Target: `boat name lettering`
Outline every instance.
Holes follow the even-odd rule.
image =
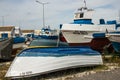
[[[28,75],[32,74],[32,71],[27,71],[29,72],[21,72],[20,74],[21,76]]]
[[[89,34],[85,31],[74,31],[73,34],[78,34],[85,35]]]

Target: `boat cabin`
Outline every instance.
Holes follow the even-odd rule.
[[[92,24],[92,17],[94,10],[93,9],[89,9],[86,7],[81,7],[81,9],[80,7],[74,15],[74,24]]]

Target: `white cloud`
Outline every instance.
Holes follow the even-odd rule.
[[[34,1],[36,0],[0,0],[0,16],[3,16],[4,16],[4,19],[5,25],[10,25],[21,26],[21,28],[26,29],[38,29],[42,28],[42,5],[36,2]],[[73,18],[74,12],[77,8],[84,6],[84,4],[83,0],[38,0],[44,2],[49,2],[49,4],[45,5],[45,21],[46,25],[50,25],[53,28],[59,28],[59,24],[65,23],[69,23],[72,22]],[[103,0],[86,0],[87,6],[87,7],[95,9],[95,13],[93,18],[94,20],[92,21],[96,22],[100,18],[105,18],[105,20],[114,19],[116,19],[118,16],[119,5],[120,1],[118,0],[111,0],[107,1]],[[2,17],[1,17],[0,24],[1,26],[2,24]]]

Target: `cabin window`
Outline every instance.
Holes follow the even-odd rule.
[[[76,13],[75,16],[75,18],[79,18],[79,13]]]
[[[81,13],[80,16],[80,18],[83,18],[84,14],[85,13]]]
[[[45,32],[45,34],[49,34],[49,32]]]

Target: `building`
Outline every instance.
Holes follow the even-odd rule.
[[[25,35],[30,34],[34,34],[34,30],[22,30],[22,34]]]
[[[3,26],[5,27],[0,27],[0,38],[4,37],[4,36],[8,37],[12,37],[21,36],[22,34],[22,32],[20,28],[19,27],[11,26]]]
[[[14,33],[15,26],[3,26],[5,27],[0,27],[0,38],[2,38],[2,34],[7,34],[8,37],[12,37],[12,36]]]

